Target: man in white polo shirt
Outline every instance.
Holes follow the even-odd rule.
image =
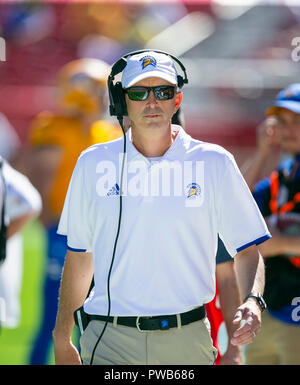
[[[251,342],[260,328],[261,312],[265,305],[261,296],[264,286],[264,265],[256,245],[270,238],[270,234],[251,194],[231,154],[221,147],[193,139],[179,126],[171,125],[171,118],[181,105],[182,93],[178,86],[178,75],[170,55],[151,51],[129,56],[121,78],[130,126],[126,134],[126,156],[123,158],[124,138],[90,147],[79,156],[69,187],[58,231],[68,237],[68,249],[61,285],[59,309],[54,336],[56,363],[62,364],[92,364],[214,364],[216,350],[212,345],[204,305],[213,299],[215,292],[215,259],[219,235],[235,262],[238,280],[244,301],[237,311],[233,321],[237,328],[230,343],[242,346]],[[91,319],[81,338],[81,359],[70,338],[74,323],[73,313],[85,300],[93,275],[95,285],[84,305],[84,309]]]

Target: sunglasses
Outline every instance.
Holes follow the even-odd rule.
[[[124,91],[128,96],[130,100],[137,101],[143,101],[148,99],[151,90],[152,91],[154,95],[157,100],[169,100],[173,98],[174,96],[175,91],[175,87],[174,86],[164,85],[165,86],[149,87],[137,86],[126,89]]]

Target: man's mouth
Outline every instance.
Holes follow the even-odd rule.
[[[144,117],[149,118],[155,118],[159,117],[162,113],[163,112],[159,110],[157,109],[158,110],[153,109],[155,110],[152,110],[148,109],[150,110],[145,109],[144,112]]]
[[[161,116],[158,114],[146,114],[145,117],[150,118],[155,118]]]

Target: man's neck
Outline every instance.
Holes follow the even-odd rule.
[[[166,129],[162,129],[158,128],[152,129],[138,130],[134,127],[131,128],[132,134],[132,142],[138,151],[146,157],[159,157],[164,155],[167,150],[171,147],[178,133],[172,133],[171,124]]]

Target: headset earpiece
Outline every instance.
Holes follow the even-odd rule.
[[[178,87],[181,88],[182,88],[185,83],[185,82],[182,76],[180,75],[178,75],[177,79]]]
[[[126,116],[127,114],[127,106],[126,106],[124,90],[123,90],[121,82],[118,82],[114,85],[111,81],[110,89],[109,87],[110,109],[110,115],[119,117],[122,116]]]

